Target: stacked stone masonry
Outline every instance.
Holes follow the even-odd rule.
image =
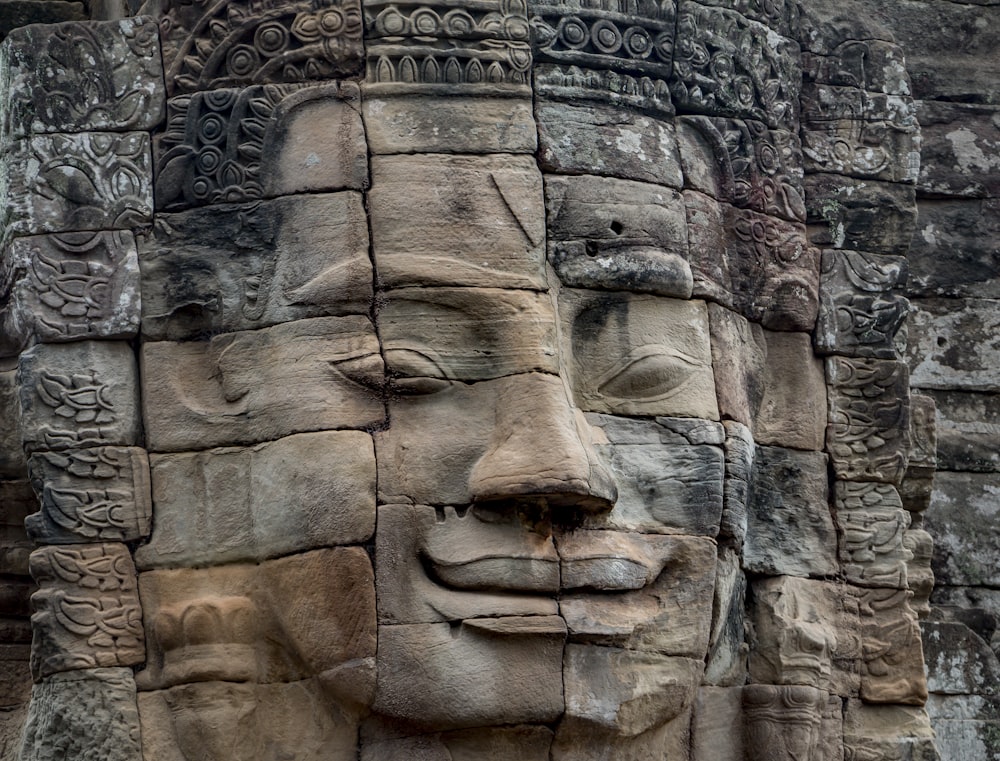
[[[573,3],[556,0],[353,0],[181,3],[153,0],[129,18],[18,27],[0,45],[0,203],[3,210],[0,322],[0,581],[0,756],[36,761],[71,758],[120,761],[508,761],[802,761],[937,759],[932,721],[942,748],[965,748],[996,727],[990,684],[993,570],[963,567],[965,531],[993,531],[945,504],[989,512],[994,383],[987,360],[992,252],[973,240],[960,272],[940,266],[934,250],[988,221],[990,177],[958,178],[944,169],[948,147],[991,140],[990,107],[935,102],[934,52],[921,48],[908,75],[911,6],[945,3],[904,0],[896,38],[875,3],[721,0]],[[984,134],[949,139],[945,126],[967,114]],[[946,584],[932,592],[932,537],[948,537],[933,562]],[[932,333],[968,344],[943,354]]]

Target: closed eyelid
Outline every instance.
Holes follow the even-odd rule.
[[[676,392],[699,366],[694,358],[669,347],[659,344],[647,344],[635,348],[597,379],[596,386],[602,395],[614,398],[638,401],[651,401],[665,398]]]

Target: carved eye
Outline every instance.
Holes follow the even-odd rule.
[[[638,401],[652,401],[665,398],[677,391],[688,379],[697,368],[697,364],[691,359],[662,345],[646,345],[637,348],[631,352],[598,381],[598,390],[602,395],[611,398]]]
[[[385,357],[389,378],[390,389],[397,393],[408,395],[416,395],[436,393],[450,387],[451,382],[446,373],[431,354],[408,348],[385,349]]]

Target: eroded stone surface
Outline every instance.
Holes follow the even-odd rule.
[[[375,459],[370,434],[358,431],[330,431],[295,435],[250,448],[231,448],[153,456],[151,478],[157,525],[148,544],[136,551],[137,564],[143,569],[258,559],[325,546],[365,542],[373,536],[375,524]]]
[[[124,668],[97,668],[55,674],[34,687],[19,758],[23,761],[54,761],[59,758],[102,759],[109,761],[141,761],[139,714],[136,705],[136,690],[131,670]],[[73,727],[74,731],[66,732],[64,727]]]
[[[301,318],[368,312],[372,294],[372,270],[368,252],[368,234],[361,193],[346,192],[277,199],[242,205],[223,205],[173,214],[159,214],[151,230],[140,239],[139,250],[143,281],[143,335],[152,340],[182,340],[231,331],[252,329]]]
[[[6,137],[20,138],[32,133],[97,130],[119,131],[148,129],[157,127],[163,115],[164,93],[157,24],[150,18],[138,17],[100,23],[71,23],[53,27],[28,26],[19,28],[7,36],[0,56],[1,86],[13,95],[0,110]]]
[[[170,99],[167,105],[167,129],[159,134],[154,144],[157,209],[165,209],[275,197],[288,194],[368,187],[365,139],[359,107],[360,95],[357,85],[330,83],[303,86],[287,84],[221,89]],[[338,135],[336,140],[327,139],[330,133]],[[267,33],[278,34],[273,26]]]
[[[26,452],[110,445],[135,445],[139,437],[139,406],[136,364],[131,347],[122,341],[88,341],[63,344],[40,344],[21,354],[17,376],[20,397],[22,438]]]
[[[57,672],[88,668],[138,665],[145,659],[144,635],[134,566],[129,550],[124,544],[96,543],[41,548],[32,554],[30,562],[32,576],[40,588],[32,597],[33,613],[32,673],[36,681]]]
[[[150,449],[156,451],[182,451],[208,446],[243,444],[269,440],[299,432],[343,428],[360,428],[380,422],[385,414],[379,391],[385,374],[372,324],[367,317],[356,315],[345,317],[324,317],[296,321],[257,331],[228,333],[203,342],[169,343],[146,343],[142,351],[144,419]],[[294,386],[296,394],[290,397],[286,391]]]

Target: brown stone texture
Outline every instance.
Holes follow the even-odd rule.
[[[167,129],[154,141],[157,209],[168,209],[267,198],[296,193],[365,188],[368,183],[365,142],[359,106],[360,95],[356,85],[331,83],[306,85],[257,85],[242,89],[230,88],[172,98],[167,103]],[[327,130],[337,134],[338,140],[326,140]]]
[[[368,233],[361,193],[349,192],[309,195],[236,205],[224,204],[172,214],[160,214],[151,230],[139,240],[139,257],[142,267],[143,335],[150,340],[186,340],[224,332],[253,329],[292,320],[317,316],[367,313],[371,298],[372,268],[368,253]]]
[[[412,285],[451,285],[520,288],[539,288],[543,282],[545,226],[542,201],[541,175],[531,157],[498,155],[477,157],[432,155],[372,157],[372,186],[369,198],[375,260],[382,281],[389,287]],[[413,198],[422,198],[420,215],[412,214],[410,203]]]
[[[118,19],[14,30],[0,53],[0,489],[0,754],[25,761],[900,761],[936,761],[931,719],[950,759],[988,758],[1000,720],[994,692],[1000,608],[995,569],[996,381],[996,176],[996,0],[814,0],[678,0],[626,4],[544,0],[351,0],[129,4],[95,0],[75,10],[53,0],[51,13]],[[15,17],[27,0],[6,0],[0,14]]]
[[[369,434],[358,431],[332,431],[298,434],[250,448],[225,448],[199,452],[153,455],[151,466],[152,497],[157,524],[148,544],[136,551],[137,562],[142,569],[259,559],[326,546],[365,542],[373,536],[375,524],[375,454]]]
[[[181,684],[221,681],[271,684],[328,676],[335,685],[339,678],[349,688],[361,689],[367,678],[365,661],[375,655],[375,601],[370,560],[361,548],[324,549],[264,562],[259,565],[238,563],[209,568],[146,571],[138,577],[148,635],[148,656],[143,670],[136,675],[140,690],[160,689]]]
[[[36,681],[57,672],[88,668],[138,665],[145,659],[144,635],[134,566],[128,549],[124,544],[94,543],[44,547],[32,553],[30,564],[32,576],[40,588],[32,597],[33,613],[32,673]]]
[[[134,354],[127,343],[115,341],[87,341],[67,344],[39,344],[20,355],[17,377],[19,387],[22,435],[25,451],[59,450],[104,445],[135,445],[139,438],[139,406],[137,377]]]
[[[361,428],[382,421],[385,411],[377,390],[382,384],[383,366],[372,324],[367,317],[355,315],[344,317],[323,317],[297,321],[259,330],[223,334],[206,341],[178,343],[165,342],[145,343],[142,354],[144,420],[149,448],[156,451],[183,451],[201,447],[250,443],[278,438],[292,433],[341,428]],[[289,387],[298,389],[293,397],[286,394]]]

